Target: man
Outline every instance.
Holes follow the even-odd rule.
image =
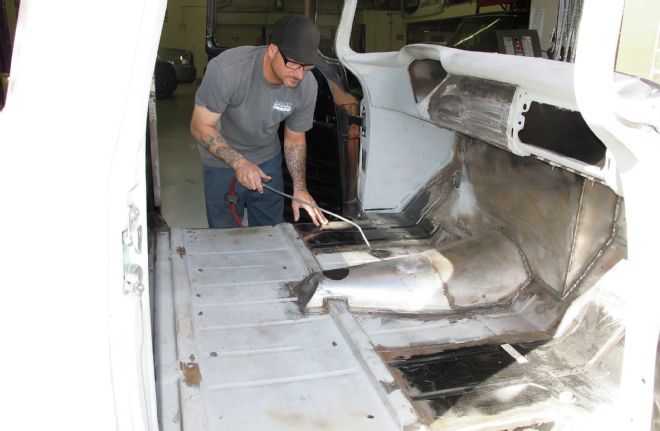
[[[225,51],[209,63],[203,80],[197,92],[191,123],[191,133],[197,141],[204,166],[205,199],[208,223],[211,228],[236,227],[235,218],[242,219],[244,207],[248,212],[249,226],[273,225],[283,221],[284,200],[281,196],[262,187],[262,181],[281,191],[283,187],[281,164],[282,158],[278,129],[281,122],[285,120],[284,139],[284,156],[293,181],[293,197],[292,205],[295,221],[299,219],[300,207],[307,211],[315,225],[328,223],[320,210],[301,202],[316,205],[306,186],[306,147],[305,132],[312,127],[318,85],[309,70],[320,61],[318,50],[320,31],[312,21],[302,16],[291,15],[283,18],[274,25],[271,45],[258,47],[239,47]],[[233,217],[226,195],[233,187],[240,198],[236,206],[237,217]]]

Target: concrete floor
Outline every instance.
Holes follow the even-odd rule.
[[[188,84],[179,84],[172,98],[157,101],[157,112],[161,185],[161,213],[170,227],[207,228],[204,200],[202,172],[202,165],[198,152],[196,144],[189,131],[189,124],[194,104],[194,95],[198,84],[190,83]]]

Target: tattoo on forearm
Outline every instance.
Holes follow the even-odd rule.
[[[243,156],[233,149],[227,145],[223,146],[217,146],[216,149],[215,155],[225,161],[228,165],[233,167],[236,162],[243,158]]]
[[[217,135],[206,139],[202,138],[197,142],[212,154],[222,160],[230,166],[233,166],[235,162],[236,162],[244,157],[232,148],[229,145],[221,135]]]
[[[203,147],[207,150],[210,151],[210,148],[213,143],[213,138],[208,138],[210,139],[202,139],[198,140],[198,145],[202,146]]]
[[[223,144],[227,145],[227,144],[224,138],[220,135],[215,135],[217,136],[213,136],[206,138],[202,138],[198,140],[198,144],[200,145],[211,152],[211,148],[214,144],[219,145]]]
[[[301,191],[306,191],[306,144],[298,144],[294,145],[284,146],[284,153],[287,166],[292,179],[293,180],[294,190]]]

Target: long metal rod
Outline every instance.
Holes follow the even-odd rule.
[[[369,249],[371,249],[371,245],[364,234],[362,229],[355,223],[350,220],[343,217],[337,214],[333,213],[318,206],[305,201],[294,197],[288,194],[282,192],[271,187],[264,183],[261,183],[263,187],[275,193],[290,199],[309,206],[319,210],[324,213],[328,214],[337,218],[350,224],[358,229],[364,241]]]

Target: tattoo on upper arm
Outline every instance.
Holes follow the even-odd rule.
[[[300,191],[306,191],[306,144],[298,144],[295,145],[284,146],[284,152],[286,163],[293,181],[294,189]]]

